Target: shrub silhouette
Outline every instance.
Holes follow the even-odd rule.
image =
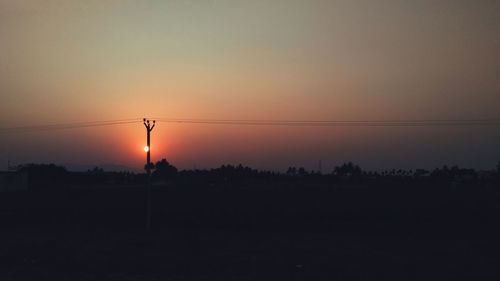
[[[358,165],[354,165],[351,161],[340,166],[335,167],[333,173],[336,176],[343,178],[359,178],[362,174],[362,170]]]
[[[170,164],[166,159],[162,159],[161,161],[156,162],[155,166],[155,170],[152,175],[154,180],[162,180],[162,181],[171,179],[175,177],[176,176],[178,171],[176,167]]]

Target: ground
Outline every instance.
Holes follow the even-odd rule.
[[[444,190],[438,191],[405,190],[297,189],[216,190],[193,188],[171,187],[167,189],[156,188],[153,192],[153,229],[145,230],[144,192],[143,188],[103,189],[72,191],[11,193],[2,194],[0,212],[3,223],[0,239],[0,280],[261,280],[498,280],[500,272],[497,268],[500,261],[497,223],[498,222],[497,191]]]

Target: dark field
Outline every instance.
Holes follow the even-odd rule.
[[[0,280],[294,280],[500,280],[500,207],[500,192],[493,188],[486,189],[471,187],[454,188],[404,187],[385,188],[279,187],[238,189],[230,186],[225,188],[173,186],[153,189],[153,229],[146,232],[145,192],[143,188],[126,188],[7,193],[0,193],[1,240],[0,245]]]

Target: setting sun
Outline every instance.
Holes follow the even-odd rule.
[[[149,147],[148,146],[144,146],[144,151],[147,152],[149,151]]]

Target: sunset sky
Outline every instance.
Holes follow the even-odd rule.
[[[253,0],[117,1],[110,0],[58,1],[0,0],[0,127],[149,117],[160,118],[337,120],[479,119],[500,117],[500,1],[430,1]],[[433,168],[444,164],[478,168],[493,168],[500,159],[500,126],[476,127],[283,127],[159,123],[153,132],[152,156],[155,161],[165,157],[179,168],[212,168],[227,163],[248,165],[256,168],[282,170],[289,166],[301,166],[316,170],[320,159],[326,172],[342,162],[352,161],[367,169],[418,168]],[[117,164],[139,169],[144,165],[145,128],[141,123],[105,127],[18,133],[0,133],[0,170],[4,169],[8,160],[14,163],[47,162],[97,165]]]

